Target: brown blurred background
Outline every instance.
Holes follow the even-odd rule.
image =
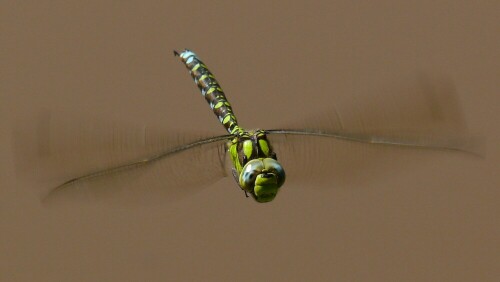
[[[5,1],[1,3],[0,168],[0,281],[330,281],[497,281],[500,276],[499,178],[499,45],[498,1],[216,1]],[[193,48],[218,77],[243,126],[277,127],[296,123],[335,107],[341,113],[385,112],[380,108],[402,89],[411,90],[414,77],[445,77],[469,134],[484,137],[484,158],[445,153],[414,152],[406,156],[414,162],[392,162],[398,155],[398,149],[360,155],[355,148],[337,149],[335,165],[321,164],[321,171],[309,185],[289,183],[272,204],[258,205],[236,190],[234,181],[227,177],[183,199],[152,205],[96,205],[71,202],[64,206],[46,207],[40,201],[48,186],[18,167],[34,160],[15,146],[37,140],[18,140],[13,133],[24,118],[24,124],[38,122],[31,114],[41,108],[166,128],[171,133],[186,131],[224,133],[180,62],[172,54],[172,49]],[[346,180],[334,186],[332,170],[341,170]],[[316,155],[328,154],[328,145],[305,141],[325,150]],[[411,113],[412,108],[401,107],[400,114]],[[398,114],[385,119],[398,121]],[[300,159],[293,166],[300,172]],[[308,159],[308,167],[316,161]]]

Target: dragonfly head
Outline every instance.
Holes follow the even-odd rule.
[[[260,158],[258,159],[250,160],[243,168],[239,178],[239,183],[242,188],[249,192],[257,202],[269,202],[273,200],[278,192],[279,188],[285,183],[285,173],[282,167],[275,159],[269,158]]]

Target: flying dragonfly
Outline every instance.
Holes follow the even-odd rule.
[[[286,168],[281,162],[282,157],[286,159],[288,154],[295,154],[294,150],[286,147],[286,144],[296,138],[307,138],[310,142],[319,138],[323,138],[361,144],[398,146],[408,148],[469,152],[462,142],[452,142],[446,139],[433,139],[411,138],[394,135],[388,135],[342,130],[330,127],[317,127],[297,128],[257,129],[249,130],[240,126],[231,105],[227,99],[225,93],[213,74],[195,53],[186,49],[181,52],[174,51],[174,55],[178,57],[188,70],[205,99],[216,116],[227,132],[223,135],[207,137],[192,141],[185,141],[171,142],[167,148],[138,160],[113,166],[109,168],[104,167],[83,175],[72,178],[50,191],[49,197],[63,191],[68,190],[77,185],[97,179],[105,179],[126,171],[130,173],[153,166],[157,163],[171,159],[180,154],[192,152],[201,158],[191,162],[207,170],[218,163],[221,167],[225,166],[225,161],[213,155],[205,154],[208,150],[216,148],[216,155],[221,155],[220,144],[224,146],[222,155],[228,154],[231,162],[231,173],[239,188],[249,197],[260,203],[264,203],[273,201],[286,182],[287,177]],[[178,183],[198,178],[203,184],[218,179],[224,174],[207,176],[202,176],[203,170],[193,176],[175,175],[175,171],[168,176],[176,179],[172,183]],[[286,141],[273,143],[272,137],[285,137]],[[103,186],[115,185],[110,183]],[[283,153],[281,157],[277,152]],[[314,146],[309,144],[307,148]]]

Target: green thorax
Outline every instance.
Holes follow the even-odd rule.
[[[228,143],[228,150],[235,169],[238,175],[240,175],[245,164],[249,161],[254,159],[263,158],[271,158],[276,159],[276,154],[274,153],[265,133],[263,130],[253,130],[249,131],[244,131],[240,134],[236,134],[234,138]]]

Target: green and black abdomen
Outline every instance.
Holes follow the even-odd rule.
[[[189,70],[195,82],[208,103],[219,120],[230,134],[236,134],[243,131],[238,125],[236,118],[232,110],[230,103],[228,102],[222,89],[212,73],[208,69],[204,63],[199,59],[195,53],[186,49],[180,53],[174,51],[175,55],[180,57],[182,61]]]

